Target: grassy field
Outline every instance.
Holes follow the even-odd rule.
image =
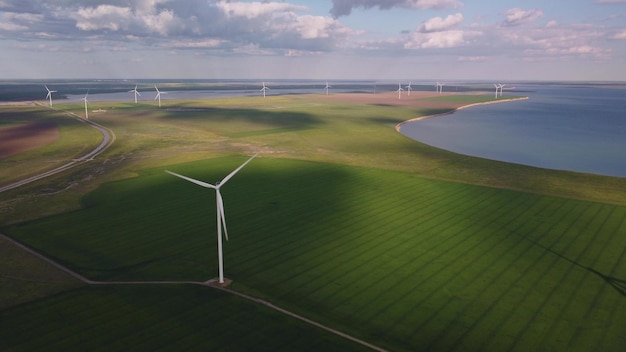
[[[17,125],[29,122],[38,121],[50,122],[56,125],[59,130],[60,138],[54,143],[25,152],[5,158],[0,158],[0,167],[3,171],[0,175],[0,184],[7,184],[13,181],[20,180],[30,175],[52,169],[65,163],[73,158],[92,150],[103,139],[99,132],[84,124],[68,117],[62,112],[45,109],[38,107],[22,107],[0,106],[0,127],[5,126]]]
[[[176,102],[176,111],[155,111],[146,106],[116,105],[114,111],[96,119],[116,132],[119,141],[104,157],[118,162],[92,182],[103,185],[81,197],[74,210],[43,217],[30,214],[18,206],[2,220],[2,230],[94,280],[204,280],[217,275],[214,193],[164,173],[164,168],[214,183],[246,159],[232,154],[261,154],[222,189],[231,240],[225,244],[226,276],[235,280],[233,288],[267,300],[391,350],[492,351],[514,350],[617,351],[626,344],[621,328],[626,325],[625,179],[537,169],[461,156],[431,148],[401,136],[393,128],[398,122],[413,117],[445,111],[405,106],[364,106],[297,96],[214,100],[207,102]],[[133,329],[124,327],[130,307],[141,307],[137,325],[146,325],[147,316],[165,319],[162,325],[148,325],[147,331],[159,332],[188,317],[195,322],[162,337],[162,343],[194,340],[200,325],[207,325],[187,305],[197,302],[209,311],[210,303],[198,297],[219,294],[204,288],[146,288],[92,287],[0,311],[2,319],[19,325],[46,315],[52,324],[74,306],[95,305],[91,326],[113,326],[115,332],[100,339],[101,328],[88,328],[80,337],[108,341]],[[38,334],[44,327],[34,325],[28,336],[5,330],[10,346],[28,339],[27,349],[60,339],[59,347],[86,346],[70,338],[77,326],[51,334]],[[251,318],[237,299],[232,299],[233,326]],[[149,301],[171,297],[171,307],[180,307],[180,316]],[[151,348],[139,333],[123,341]],[[55,195],[44,198],[49,207],[66,200]],[[283,323],[276,321],[263,336],[273,336]],[[262,326],[274,319],[259,312]],[[290,340],[275,347],[290,350]],[[256,344],[243,340],[239,350]],[[475,96],[474,102],[488,99]]]

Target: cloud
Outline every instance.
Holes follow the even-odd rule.
[[[502,25],[508,27],[517,26],[535,21],[536,20],[544,15],[543,11],[539,9],[528,10],[524,10],[519,8],[513,8],[508,10],[505,14],[505,19]]]
[[[433,32],[437,32],[446,30],[451,28],[459,24],[463,21],[463,16],[460,12],[456,14],[448,16],[444,19],[440,17],[435,17],[428,20],[423,23],[417,30],[424,33]]]
[[[130,39],[148,46],[195,49],[230,50],[238,46],[256,46],[263,52],[276,49],[278,54],[287,49],[303,51],[327,51],[337,47],[349,36],[358,34],[330,16],[315,16],[305,13],[310,10],[305,6],[295,5],[278,1],[253,1],[247,2],[219,0],[49,0],[37,6],[18,0],[0,0],[1,21],[0,32],[12,32],[9,36],[15,39],[42,39],[41,33],[47,33],[50,39],[76,41],[95,38],[104,41],[113,42]],[[184,41],[190,45],[184,46]]]
[[[426,33],[416,32],[412,33],[409,40],[405,43],[404,48],[407,49],[417,49],[440,48],[450,48],[460,46],[465,42],[464,37],[464,32],[460,30],[453,30],[449,31]]]
[[[624,29],[612,36],[613,39],[626,39],[626,29]]]
[[[361,8],[368,9],[376,7],[380,9],[402,8],[425,9],[434,9],[451,8],[458,9],[463,7],[463,4],[457,0],[332,0],[333,6],[329,12],[336,18],[349,15],[354,8]]]
[[[626,4],[626,0],[596,0],[596,3],[605,4],[617,4],[621,3]]]

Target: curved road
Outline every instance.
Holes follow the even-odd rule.
[[[0,187],[0,193],[9,190],[16,188],[21,186],[50,176],[64,171],[89,161],[107,149],[111,145],[115,142],[115,134],[108,128],[89,120],[86,120],[75,114],[68,111],[66,114],[82,122],[87,124],[101,132],[103,136],[102,142],[92,151],[82,156],[56,168],[34,176]]]

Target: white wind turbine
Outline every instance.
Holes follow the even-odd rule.
[[[411,84],[413,82],[411,82],[405,87],[407,91],[407,96],[411,96],[410,95],[412,89]]]
[[[331,87],[328,82],[329,81],[326,81],[326,85],[324,89],[325,89],[326,93],[327,96],[329,94],[329,90]]]
[[[263,92],[263,96],[265,99],[266,94],[266,90],[269,90],[270,88],[266,86],[264,82],[262,84],[262,88],[259,90]]]
[[[130,92],[134,93],[134,101],[136,105],[138,101],[137,98],[138,96],[142,96],[141,95],[137,89],[139,87],[136,85],[134,89],[127,91]]]
[[[440,94],[442,94],[443,90],[444,83],[437,82],[436,87],[437,85],[437,92]]]
[[[210,188],[216,190],[217,220],[217,230],[218,252],[219,278],[219,282],[220,284],[224,283],[223,266],[222,237],[222,227],[223,229],[226,240],[228,240],[228,236],[225,219],[223,200],[220,192],[220,188],[257,155],[255,154],[240,166],[214,185],[197,180],[166,170],[167,173],[178,177],[206,188]]]
[[[499,84],[500,94],[501,97],[503,93],[503,86],[504,88],[505,84]]]
[[[495,91],[495,98],[497,99],[498,97],[499,85],[494,83]]]
[[[161,94],[167,94],[167,92],[163,92],[159,91],[159,90],[156,85],[154,87],[157,93],[154,99],[155,100],[159,99],[158,100],[158,105],[160,109],[161,107]]]
[[[400,82],[398,85],[398,91],[397,89],[398,95],[398,99],[401,99],[401,93],[404,89],[402,88]]]
[[[49,99],[49,106],[52,106],[52,101],[51,94],[58,91],[55,91],[57,90],[51,91],[45,84],[44,86],[47,91],[46,99]]]
[[[88,112],[88,101],[87,97],[89,92],[88,90],[87,92],[83,99],[84,101],[85,114],[85,118],[88,120],[89,119]]]

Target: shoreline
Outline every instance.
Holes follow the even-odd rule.
[[[472,107],[482,105],[487,105],[515,101],[524,100],[528,100],[530,97],[517,97],[515,98],[510,98],[499,100],[495,100],[486,102],[476,103],[465,105],[455,108],[450,111],[437,114],[423,116],[412,118],[408,120],[399,123],[395,126],[395,130],[401,134],[400,128],[405,124],[430,118],[433,118],[453,114],[458,111]]]

